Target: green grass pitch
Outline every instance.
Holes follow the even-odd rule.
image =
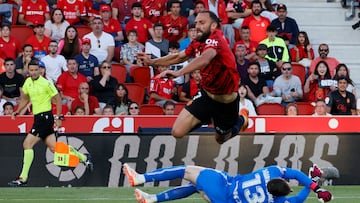
[[[30,187],[25,187],[21,188],[0,188],[0,203],[19,203],[23,202],[30,203],[80,203],[86,202],[101,203],[136,203],[133,193],[134,188],[126,187],[113,188],[101,187],[83,187],[79,188],[75,187],[67,188],[58,188],[60,187],[52,188],[38,187],[34,188]],[[335,198],[330,202],[337,203],[356,203],[360,202],[360,186],[329,186],[324,188],[326,188],[332,192]],[[174,201],[172,202],[181,203],[204,203],[205,201],[198,195],[193,195],[185,199]],[[143,190],[149,193],[156,193],[167,189],[169,188],[155,187],[139,187]],[[313,203],[319,203],[313,191],[306,202]],[[297,192],[299,188],[298,187],[294,187],[295,192]]]

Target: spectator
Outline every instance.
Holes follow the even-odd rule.
[[[357,113],[355,96],[350,92],[346,91],[347,85],[351,82],[349,78],[345,76],[341,76],[337,78],[337,84],[338,88],[329,94],[329,101],[327,105],[327,112],[333,115],[356,115]]]
[[[270,23],[276,27],[277,33],[279,35],[283,33],[289,34],[290,38],[290,44],[294,45],[297,39],[298,33],[299,35],[299,29],[296,20],[292,19],[294,18],[287,17],[287,8],[285,4],[279,4],[277,7],[277,12],[278,18],[275,19]]]
[[[311,62],[314,58],[314,52],[311,44],[310,43],[307,33],[304,31],[300,31],[297,38],[295,42],[295,46],[291,49],[290,48],[291,59],[293,62],[297,62],[301,64],[306,67],[309,67],[311,63]]]
[[[120,56],[121,59],[124,65],[126,66],[127,72],[129,75],[131,67],[136,66],[141,66],[141,65],[137,59],[136,54],[144,51],[144,45],[138,42],[138,32],[135,30],[130,30],[127,34],[128,43],[124,44],[121,49]]]
[[[182,90],[179,97],[179,100],[183,102],[188,102],[192,100],[195,95],[199,92],[200,88],[201,77],[200,70],[196,70],[191,73],[191,77],[189,81],[185,82],[182,88]]]
[[[169,100],[165,102],[163,106],[164,115],[175,115],[175,103],[172,101]]]
[[[128,108],[131,101],[128,96],[129,96],[129,93],[127,87],[123,84],[118,84],[116,89],[115,92],[115,106],[114,104],[115,115],[127,115],[129,109]]]
[[[242,82],[248,78],[248,72],[247,72],[249,65],[250,61],[249,60],[245,58],[246,52],[246,48],[244,44],[237,44],[235,50],[235,56],[236,60],[237,70],[240,76]]]
[[[172,79],[177,87],[183,85],[185,81],[186,82],[189,81],[189,74],[186,74]],[[180,46],[178,42],[170,42],[169,47],[169,54],[174,55],[180,53]],[[169,67],[170,70],[177,71],[181,69],[187,65],[188,63],[188,61],[185,61],[185,62],[177,64],[174,64]]]
[[[70,25],[68,21],[66,21],[64,15],[63,11],[59,8],[56,8],[51,11],[51,15],[50,20],[48,20],[46,21],[44,26],[45,28],[44,35],[52,39],[52,40],[56,40],[58,42],[63,38],[65,37],[66,28]]]
[[[140,107],[138,103],[134,102],[130,102],[128,109],[128,115],[139,115],[140,111]]]
[[[13,7],[17,8],[18,10],[18,5],[19,7],[22,3],[22,1],[18,0],[10,1],[4,0],[0,2],[0,18],[2,18],[2,23],[10,25],[14,23],[12,21],[13,13]],[[17,22],[14,22],[15,25]],[[17,21],[17,19],[15,20]]]
[[[50,10],[47,2],[43,0],[30,0],[28,1],[22,1],[22,3],[19,10],[18,22],[19,24],[23,24],[28,26],[33,25],[40,24],[44,25],[45,22],[50,19],[50,14],[49,16]]]
[[[261,16],[268,18],[270,21],[270,22],[279,17],[275,14],[275,10],[270,1],[271,0],[260,0],[260,2],[262,5],[262,9]]]
[[[110,6],[106,4],[102,4],[100,7],[100,13],[102,21],[104,26],[103,27],[104,32],[105,32],[112,35],[114,39],[115,43],[115,46],[118,47],[122,45],[122,41],[124,40],[124,37],[120,23],[115,19],[111,17],[111,10]]]
[[[201,0],[195,0],[194,5],[194,13],[188,16],[188,24],[190,25],[194,24],[195,26],[195,19],[198,13],[200,13],[200,12],[205,10],[205,3]]]
[[[335,69],[338,64],[340,63],[337,59],[332,57],[328,57],[329,51],[329,46],[326,44],[322,43],[321,45],[320,43],[318,50],[319,56],[314,59],[311,63],[309,70],[309,74],[313,72],[314,72],[316,64],[320,61],[324,61],[328,64],[330,71],[331,76],[334,77],[335,73]]]
[[[59,77],[62,73],[64,71],[68,71],[66,59],[61,55],[57,54],[58,47],[58,43],[54,40],[53,40],[49,43],[48,48],[48,50],[49,54],[42,58],[41,61],[45,64],[46,72],[46,78],[54,83],[56,83]]]
[[[159,106],[163,106],[166,101],[171,100],[175,92],[174,90],[175,86],[175,85],[174,81],[170,78],[159,78],[155,76],[151,79],[150,84],[150,98],[149,103],[152,104],[158,104]],[[158,69],[160,73],[164,71],[169,69],[169,67],[167,66],[159,66]]]
[[[251,62],[249,65],[248,69],[247,69],[249,77],[243,81],[241,83],[245,85],[247,89],[247,95],[250,100],[255,104],[258,105],[262,98],[269,94],[269,88],[267,87],[265,79],[261,77],[259,77],[260,69],[260,64],[257,62]]]
[[[250,40],[254,41],[258,43],[266,38],[266,30],[268,26],[270,23],[269,19],[264,17],[260,15],[262,10],[261,4],[259,0],[255,0],[251,2],[251,5],[252,15],[249,16],[245,18],[242,24],[242,26],[248,26],[250,30]]]
[[[63,56],[67,59],[69,58],[73,58],[78,54],[80,53],[82,45],[81,39],[79,39],[78,32],[75,26],[71,25],[67,27],[65,33],[65,37],[59,41],[57,53],[62,55]]]
[[[83,82],[79,84],[78,93],[79,91],[78,95],[71,104],[71,110],[72,114],[75,114],[76,110],[76,107],[80,107],[78,106],[84,107],[85,111],[85,115],[101,115],[101,111],[100,108],[99,103],[96,97],[89,95],[89,86],[87,82]]]
[[[111,62],[113,58],[114,54],[114,48],[115,44],[114,39],[111,35],[105,32],[103,32],[103,24],[101,18],[95,17],[91,22],[92,32],[88,34],[87,34],[82,38],[89,38],[91,41],[91,46],[90,53],[95,56],[96,56],[99,62],[100,63],[104,61]]]
[[[337,81],[337,78],[341,76],[345,76],[349,78],[349,82],[350,81],[346,90],[354,94],[355,98],[357,98],[357,93],[355,85],[353,81],[351,80],[350,75],[350,71],[346,64],[341,63],[337,65],[335,69],[335,75],[333,79],[336,81]],[[337,87],[337,83],[335,83],[335,87]],[[332,90],[334,90],[333,88]]]
[[[254,61],[256,58],[256,49],[258,45],[258,43],[254,41],[250,40],[250,30],[248,26],[242,26],[240,29],[240,34],[241,40],[236,42],[234,45],[234,53],[238,44],[244,44],[246,48],[246,53],[245,58],[249,60]]]
[[[6,116],[11,116],[14,111],[14,104],[11,102],[6,102],[2,105],[3,111],[3,115]],[[1,112],[0,114],[1,116]]]
[[[229,18],[230,23],[232,24],[234,28],[239,29],[241,26],[244,19],[250,15],[251,15],[251,11],[250,9],[246,9],[246,5],[243,1],[239,0],[229,0],[226,7],[227,15]]]
[[[80,25],[82,20],[86,20],[86,11],[84,2],[81,0],[58,0],[57,4],[57,8],[59,8],[63,11],[65,15],[64,16],[66,20],[70,23],[70,25]]]
[[[43,61],[39,61],[39,71],[40,75],[44,77],[44,78],[49,80],[46,75],[46,67],[44,62]]]
[[[74,110],[73,115],[77,115],[81,116],[82,115],[86,115],[85,112],[85,108],[82,106],[77,106]]]
[[[298,107],[296,103],[289,103],[288,105],[287,103],[285,110],[285,114],[288,116],[295,116],[299,115],[299,111]]]
[[[105,105],[114,105],[115,103],[115,97],[114,93],[117,87],[118,83],[117,79],[111,76],[111,63],[107,62],[108,61],[103,61],[100,65],[100,75],[94,76],[94,80],[90,81],[90,86],[92,87],[94,96],[98,99],[100,106],[101,109],[103,109]]]
[[[149,37],[154,38],[154,31],[152,25],[152,23],[148,20],[151,18],[146,18],[147,14],[145,12],[145,18],[142,17],[142,8],[141,3],[137,2],[132,5],[132,18],[126,25],[126,33],[128,34],[130,30],[136,30],[138,34],[138,42],[144,44],[148,41]],[[150,5],[154,4],[152,2]],[[146,5],[148,4],[143,4]]]
[[[151,21],[151,23],[156,23],[160,21],[161,16],[163,16],[167,15],[167,6],[168,0],[142,0],[140,6],[141,8],[141,5],[144,5],[143,11],[144,13],[144,18],[147,19]]]
[[[56,84],[61,96],[63,103],[67,105],[70,110],[71,108],[71,104],[74,100],[74,99],[78,97],[78,89],[81,83],[86,82],[88,82],[87,81],[86,77],[79,73],[78,72],[78,65],[75,59],[70,57],[67,61],[67,65],[68,71],[63,72],[59,77]]]
[[[180,15],[181,5],[180,1],[176,0],[172,0],[167,3],[170,5],[170,13],[160,18],[160,22],[163,24],[164,28],[164,38],[170,41],[171,42],[179,42],[186,37],[186,32],[188,24],[188,21],[186,17]]]
[[[48,44],[49,44],[51,40],[50,38],[45,36],[44,33],[44,24],[36,22],[35,23],[33,26],[34,35],[31,36],[27,39],[26,44],[31,44],[33,48],[33,53],[35,58],[39,60],[47,54]]]
[[[331,90],[330,88],[333,84],[333,80],[331,77],[328,64],[324,61],[320,61],[316,66],[315,70],[306,80],[304,87],[304,94],[305,92],[307,98],[306,100],[310,102],[314,102],[320,99],[324,100],[328,95],[328,93],[332,91]]]
[[[76,60],[79,65],[79,73],[84,74],[82,75],[86,76],[88,82],[92,80],[94,76],[99,75],[99,63],[95,55],[90,54],[91,46],[91,40],[88,38],[83,38],[82,43],[82,52],[75,56],[75,58]]]
[[[180,46],[180,51],[182,51],[186,49],[191,42],[195,39],[197,35],[197,31],[195,25],[196,24],[189,24],[188,30],[187,33],[187,37],[179,42]]]
[[[239,109],[244,109],[244,108],[248,110],[249,114],[249,116],[257,116],[253,102],[251,100],[247,99],[247,89],[245,85],[243,84],[242,83],[239,87],[238,92],[240,97],[239,104]]]
[[[163,24],[159,23],[155,23],[153,26],[154,31],[154,35],[152,39],[148,40],[145,44],[145,53],[151,55],[151,58],[159,58],[168,54],[169,48],[169,40],[163,38],[164,30]]]
[[[11,26],[6,24],[2,25],[1,24],[0,43],[0,58],[5,59],[5,58],[9,58],[16,59],[16,57],[20,56],[21,50],[21,45],[19,41],[15,38],[11,36]]]
[[[117,19],[119,23],[120,22],[123,31],[125,30],[125,26],[127,22],[131,19],[132,16],[131,11],[131,7],[133,3],[137,2],[137,0],[113,0],[112,3],[112,18]],[[124,34],[125,36],[125,33]]]
[[[259,62],[260,68],[260,77],[264,78],[268,87],[271,88],[273,87],[274,80],[280,75],[281,75],[281,71],[280,70],[277,66],[275,62],[266,58],[267,52],[267,46],[263,44],[259,44],[256,51],[257,59],[258,64]]]
[[[61,115],[71,115],[71,110],[69,110],[69,106],[68,108],[67,104],[62,104],[61,107],[62,105],[61,110]],[[53,99],[51,99],[51,103],[52,111],[53,114],[57,112],[57,105],[55,100]],[[29,112],[31,112],[30,109]]]
[[[112,106],[110,105],[105,105],[102,112],[102,115],[113,116],[114,115],[114,111]]]
[[[24,83],[24,77],[16,72],[15,69],[15,64],[14,60],[10,58],[6,58],[4,61],[5,71],[4,73],[0,74],[0,84],[3,88],[3,98],[8,101],[12,102],[14,105],[18,105],[18,104],[20,100],[20,90]]]
[[[301,83],[300,78],[292,74],[292,67],[290,62],[284,62],[281,69],[282,73],[280,76],[275,79],[273,87],[273,91],[270,95],[277,97],[282,97],[282,103],[285,107],[288,103],[296,102],[303,97],[303,92]]]
[[[4,89],[2,85],[0,85],[0,116],[3,115],[3,109],[4,111],[3,106],[7,101],[3,98],[3,95]]]
[[[327,112],[327,108],[326,104],[324,100],[317,100],[315,104],[315,110],[314,114],[311,115],[316,116],[330,116],[332,115]]]
[[[261,44],[265,44],[267,47],[267,54],[266,58],[275,62],[276,62],[277,66],[281,68],[282,63],[286,62],[290,62],[289,53],[287,46],[284,40],[278,37],[276,37],[277,32],[275,27],[273,25],[269,25],[266,30],[267,30],[267,38],[260,42]]]
[[[178,1],[182,4],[181,5],[180,15],[186,17],[186,18],[190,15],[194,13],[194,1],[192,0],[175,0]],[[168,0],[167,5],[167,11],[171,10],[170,9],[171,4],[169,2],[169,0]]]
[[[33,57],[33,48],[31,44],[24,44],[22,48],[22,55],[16,58],[15,62],[16,66],[16,72],[22,75],[24,76],[22,77],[28,77],[29,75],[28,69],[28,65],[30,61],[35,59],[35,57]]]

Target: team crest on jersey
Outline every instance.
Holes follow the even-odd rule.
[[[114,26],[112,24],[111,29],[112,30],[114,30]]]
[[[39,9],[42,10],[43,9],[41,4],[40,6],[39,4]]]
[[[219,43],[217,40],[213,39],[207,39],[205,42],[206,45],[214,46],[218,46],[218,42]]]
[[[144,28],[147,29],[147,25],[145,24],[144,23]]]

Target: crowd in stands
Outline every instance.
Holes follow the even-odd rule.
[[[334,57],[329,57],[330,48],[325,42],[319,45],[317,58],[310,38],[305,31],[300,31],[296,20],[288,16],[286,5],[268,0],[124,0],[103,1],[61,0],[56,1],[48,0],[10,0],[1,2],[0,13],[1,24],[0,43],[0,115],[8,115],[17,108],[21,95],[21,89],[25,78],[29,76],[28,65],[32,60],[38,60],[43,76],[54,83],[61,94],[63,105],[63,115],[142,115],[142,106],[158,106],[162,108],[161,115],[175,115],[178,103],[184,104],[191,101],[201,87],[201,74],[199,70],[187,75],[176,78],[155,78],[157,74],[168,69],[176,71],[184,67],[187,63],[155,67],[147,66],[137,59],[137,53],[143,52],[154,58],[177,53],[184,50],[197,37],[195,19],[198,13],[204,10],[211,10],[220,18],[223,31],[236,59],[237,69],[241,78],[239,89],[240,100],[239,107],[248,109],[251,116],[261,115],[259,106],[267,104],[280,104],[283,108],[283,115],[301,115],[301,103],[312,104],[313,109],[308,114],[319,115],[357,115],[358,101],[354,82],[350,78],[349,68]],[[134,72],[137,67],[148,67],[148,75],[142,75],[148,82],[140,85],[144,93],[139,101],[135,99],[128,84],[139,82]],[[22,43],[12,34],[12,28],[25,25],[34,32]],[[116,67],[125,69],[121,78],[114,74]],[[30,106],[21,114],[32,114]]]

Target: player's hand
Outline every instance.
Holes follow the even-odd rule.
[[[176,72],[172,70],[166,70],[162,72],[155,77],[158,78],[166,78],[164,77],[170,78],[174,78],[178,76]]]
[[[327,190],[322,188],[318,188],[315,192],[317,193],[318,200],[321,202],[329,202],[332,198],[332,194],[328,191]]]
[[[147,65],[152,65],[152,61],[149,55],[143,52],[138,52],[140,53],[136,53],[137,60],[140,60],[142,64]]]
[[[319,180],[322,176],[323,171],[315,164],[313,166],[309,168],[309,178],[311,178],[313,182],[318,182]]]

